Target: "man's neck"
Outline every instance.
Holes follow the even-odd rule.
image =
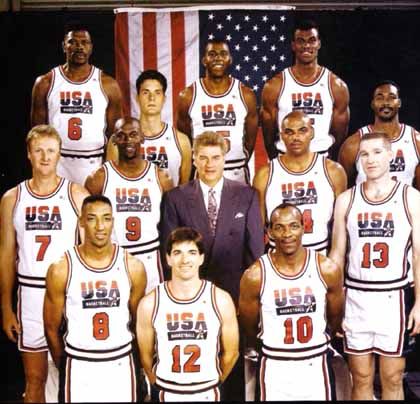
[[[82,65],[77,65],[66,62],[62,67],[64,73],[66,77],[72,81],[73,81],[77,82],[86,80],[89,76],[91,72],[92,67],[91,65],[87,63]]]
[[[151,115],[142,114],[141,116],[140,114],[140,126],[142,134],[146,137],[151,137],[155,136],[160,133],[163,129],[165,124],[164,123],[161,119],[161,114]]]
[[[395,181],[393,181],[388,173],[376,179],[367,179],[363,186],[364,186],[364,191],[369,200],[376,201],[380,201],[385,199],[391,192],[395,185]]]
[[[168,282],[168,286],[171,292],[175,298],[182,300],[188,300],[192,299],[196,296],[200,289],[203,282],[198,276],[188,280],[176,279],[178,278],[174,277]]]
[[[300,81],[309,83],[315,81],[319,74],[321,70],[321,66],[318,64],[317,60],[312,61],[314,62],[306,63],[296,62],[292,67],[292,72]]]
[[[375,117],[375,121],[373,125],[373,127],[376,131],[380,132],[384,132],[392,139],[397,139],[400,133],[401,127],[398,117],[397,115],[392,121],[383,121]]]
[[[306,256],[306,250],[302,245],[297,249],[295,253],[291,254],[284,254],[277,245],[275,249],[268,253],[270,254],[275,267],[278,272],[287,276],[293,276],[299,273],[303,266]]]
[[[116,165],[119,170],[120,171],[125,175],[129,177],[138,177],[144,170],[148,162],[141,157],[142,156],[138,156],[132,159],[128,160],[126,160],[120,159]]]
[[[286,167],[292,171],[303,171],[307,169],[313,162],[315,153],[309,151],[300,155],[295,155],[287,152],[283,155],[279,155],[281,160]]]
[[[47,195],[52,193],[57,187],[61,179],[56,173],[46,176],[42,176],[38,174],[34,174],[32,178],[29,181],[29,185],[31,189],[35,192],[40,195]]]
[[[203,82],[206,89],[210,94],[219,95],[224,93],[230,88],[232,79],[229,75],[225,75],[221,77],[213,77],[206,74],[207,75],[203,78]]]
[[[110,240],[106,245],[99,247],[94,245],[87,240],[78,247],[78,250],[81,256],[86,263],[94,268],[103,268],[108,267],[111,262],[112,258],[114,254],[114,246]]]

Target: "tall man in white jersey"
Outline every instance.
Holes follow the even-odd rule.
[[[342,272],[333,261],[315,251],[303,247],[302,238],[304,233],[303,216],[297,207],[285,202],[274,209],[270,217],[270,234],[275,241],[276,247],[263,256],[243,274],[241,281],[239,305],[240,320],[246,335],[248,348],[256,349],[258,337],[262,345],[262,350],[259,376],[261,401],[330,400],[335,399],[334,380],[331,365],[332,353],[329,346],[330,340],[340,328],[344,300]]]
[[[79,184],[83,184],[87,176],[102,164],[107,138],[111,135],[115,122],[122,116],[121,93],[116,81],[88,62],[93,50],[92,39],[88,30],[84,25],[75,24],[66,26],[63,44],[63,51],[66,57],[66,61],[64,65],[57,66],[47,73],[37,78],[34,84],[32,92],[31,119],[31,126],[48,123],[57,129],[62,139],[61,159],[57,169],[59,175]]]
[[[249,177],[248,162],[254,150],[258,125],[256,98],[252,90],[244,85],[238,80],[227,73],[232,63],[232,59],[228,44],[221,40],[212,40],[207,43],[202,60],[205,70],[205,77],[199,79],[181,92],[177,102],[177,112],[176,127],[190,137],[191,143],[196,136],[207,131],[213,131],[224,137],[228,147],[224,172],[224,177],[249,184]]]
[[[85,239],[83,243],[66,251],[61,259],[52,264],[48,269],[44,307],[44,319],[47,339],[54,361],[63,373],[60,389],[60,402],[136,402],[136,382],[132,350],[138,301],[143,297],[146,284],[146,276],[143,264],[124,249],[111,241],[113,221],[111,201],[101,195],[94,195],[84,198],[79,224],[84,230]],[[66,332],[63,338],[59,330],[64,319],[66,323]]]
[[[420,190],[420,136],[419,132],[409,125],[399,122],[399,111],[401,107],[400,88],[394,81],[387,80],[379,83],[375,86],[371,103],[371,107],[375,116],[373,124],[366,125],[347,138],[341,147],[338,160],[344,167],[349,177],[349,182],[351,185],[358,184],[366,180],[366,176],[362,169],[361,161],[359,153],[359,147],[362,136],[367,133],[374,132],[386,132],[390,140],[393,153],[393,158],[390,164],[390,171],[393,178],[406,184],[414,186]]]
[[[25,402],[45,402],[45,386],[48,372],[53,373],[52,386],[56,369],[49,367],[47,358],[48,348],[45,337],[42,308],[45,291],[45,282],[48,266],[62,254],[65,249],[75,244],[78,240],[77,219],[83,199],[89,194],[84,188],[57,175],[56,169],[60,156],[61,139],[56,130],[49,125],[38,125],[30,130],[26,138],[28,158],[32,166],[32,177],[6,192],[1,199],[0,210],[0,283],[3,330],[11,341],[18,342],[18,348],[22,356],[25,379]],[[13,309],[13,294],[16,277],[18,282],[18,310],[16,314]],[[57,401],[57,395],[48,399]]]
[[[302,213],[304,226],[303,246],[325,252],[329,244],[329,227],[333,214],[334,203],[337,196],[347,188],[347,179],[344,169],[337,163],[317,153],[310,151],[310,146],[314,137],[314,133],[310,118],[301,111],[295,111],[286,115],[281,124],[281,136],[286,148],[286,152],[278,156],[260,169],[254,178],[253,186],[259,191],[260,208],[263,221],[268,224],[272,212],[275,207],[284,202],[291,203],[299,207]]]
[[[159,401],[220,401],[220,386],[233,368],[238,356],[239,334],[235,306],[229,294],[208,281],[199,278],[199,269],[204,261],[204,245],[201,235],[192,228],[180,227],[170,233],[166,246],[168,264],[171,268],[171,279],[159,285],[139,303],[137,318],[137,334],[142,364],[151,383],[159,392]]]
[[[265,147],[270,160],[280,152],[285,152],[285,145],[277,135],[280,125],[286,114],[292,111],[302,111],[311,118],[314,129],[314,139],[311,144],[311,151],[318,152],[329,152],[335,161],[340,146],[347,135],[348,125],[350,116],[349,107],[349,94],[346,83],[325,67],[318,64],[318,52],[321,46],[321,42],[318,26],[312,21],[299,21],[294,29],[291,47],[295,57],[294,65],[282,71],[266,82],[262,92],[261,115]]]
[[[345,273],[346,301],[343,327],[345,335],[344,348],[349,358],[349,364],[353,379],[352,399],[372,400],[373,396],[373,383],[375,372],[375,354],[379,356],[379,372],[382,390],[380,399],[404,399],[402,381],[405,364],[405,356],[412,348],[412,337],[420,332],[420,193],[412,187],[392,179],[390,173],[390,162],[393,157],[390,141],[385,133],[374,132],[362,135],[359,153],[362,167],[366,175],[366,181],[353,187],[339,196],[335,206],[332,249],[329,256],[343,269],[347,257]],[[414,283],[414,289],[409,286],[407,256],[411,245]],[[410,301],[410,296],[413,292],[415,300],[414,305]]]
[[[163,193],[173,187],[172,181],[167,172],[149,161],[143,159],[140,149],[144,138],[140,129],[140,122],[135,118],[126,117],[117,121],[112,139],[118,149],[119,161],[108,161],[86,179],[85,187],[93,194],[103,194],[111,200],[114,212],[114,225],[113,240],[126,249],[133,255],[143,261],[147,274],[147,284],[146,293],[153,289],[157,284],[163,281],[159,248],[159,241],[158,224],[161,218],[160,206]]]

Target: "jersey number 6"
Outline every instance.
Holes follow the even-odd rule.
[[[69,139],[74,140],[78,140],[81,138],[82,134],[82,120],[77,117],[73,117],[69,119],[68,124],[68,135]]]

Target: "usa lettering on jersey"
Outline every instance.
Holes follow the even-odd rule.
[[[29,231],[38,230],[62,230],[62,218],[59,206],[54,206],[52,207],[44,205],[46,206],[27,206],[25,209],[25,230]]]
[[[208,329],[204,313],[200,312],[196,314],[189,312],[184,312],[180,313],[166,313],[167,327],[167,335],[169,341],[180,340],[203,340],[207,339]]]
[[[230,103],[225,106],[224,104],[206,105],[202,105],[201,108],[203,127],[225,126],[236,126],[236,115],[233,104]]]
[[[279,316],[284,315],[308,313],[316,312],[316,299],[311,287],[307,286],[304,289],[299,287],[290,288],[274,289],[273,292],[274,301],[276,309],[276,314]]]
[[[324,111],[324,105],[322,99],[321,93],[319,92],[314,93],[310,92],[306,92],[302,93],[292,93],[291,96],[292,111],[301,111],[306,114],[322,115]]]
[[[159,149],[155,146],[149,146],[145,147],[141,146],[140,149],[140,153],[143,159],[151,162],[158,165],[158,167],[164,169],[168,169],[168,154],[164,146],[160,146]]]
[[[283,201],[286,202],[292,203],[296,205],[311,204],[318,204],[318,196],[314,181],[306,181],[308,182],[301,181],[297,181],[299,182],[281,184],[281,190]]]
[[[393,237],[395,228],[394,223],[392,212],[366,212],[362,213],[358,213],[357,217],[358,221],[358,231],[359,237]]]
[[[118,187],[115,191],[115,204],[117,212],[152,212],[152,204],[148,187],[141,190],[137,188],[132,188]]]
[[[71,114],[79,113],[88,114],[93,114],[93,103],[91,93],[88,91],[84,92],[78,91],[60,91],[59,95],[60,97],[59,103],[60,105],[60,113]]]
[[[120,291],[118,286],[118,282],[115,280],[108,282],[104,280],[99,280],[94,282],[92,281],[85,281],[80,283],[82,308],[86,309],[93,308],[91,309],[106,307],[120,307]]]

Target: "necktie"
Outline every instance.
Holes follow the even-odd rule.
[[[217,205],[215,195],[215,190],[212,188],[209,189],[208,200],[208,218],[211,231],[213,236],[215,235],[215,232],[217,220]]]

